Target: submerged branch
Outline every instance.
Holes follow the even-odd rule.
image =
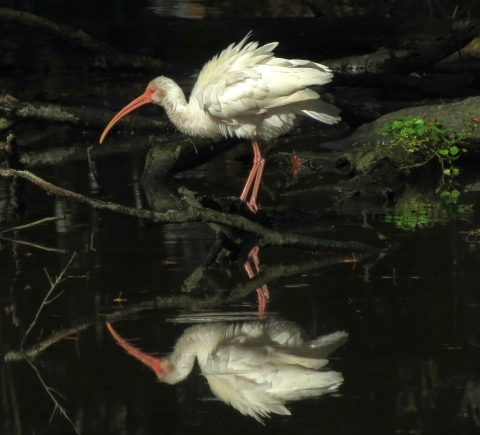
[[[20,177],[30,181],[51,194],[71,199],[98,209],[126,215],[142,219],[150,220],[155,223],[175,223],[198,222],[222,224],[243,231],[251,233],[260,239],[259,245],[289,246],[313,250],[333,249],[350,251],[354,250],[374,252],[377,248],[358,242],[346,242],[321,239],[295,234],[276,232],[241,216],[219,212],[214,210],[208,210],[191,207],[185,211],[173,213],[163,213],[142,209],[138,209],[114,203],[99,200],[58,187],[42,179],[27,171],[18,171],[10,169],[0,169],[0,176],[5,178]]]

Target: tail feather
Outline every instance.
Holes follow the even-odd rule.
[[[301,114],[305,115],[324,123],[329,124],[335,124],[341,120],[339,114],[341,110],[334,106],[319,99],[315,100],[309,100],[302,104]]]

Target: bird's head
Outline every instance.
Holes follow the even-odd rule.
[[[125,351],[139,360],[153,370],[161,381],[172,384],[178,382],[177,375],[176,375],[168,358],[155,357],[137,348],[124,339],[115,331],[110,323],[107,323],[107,327],[116,341]]]
[[[167,77],[161,76],[151,81],[148,85],[145,92],[117,113],[107,126],[104,131],[100,139],[101,144],[110,130],[118,121],[129,113],[146,104],[151,103],[162,105],[166,94],[175,86],[175,82]]]

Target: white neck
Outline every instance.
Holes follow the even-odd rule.
[[[181,88],[174,82],[170,80],[168,87],[164,89],[165,95],[161,102],[161,104],[164,108],[171,122],[181,131],[186,134],[192,134],[190,126],[191,122],[191,118],[189,115],[189,105],[186,100],[185,95]]]
[[[221,340],[224,335],[224,328],[220,324],[214,328],[210,325],[198,325],[188,328],[180,338],[175,346],[173,353],[164,358],[172,369],[165,381],[171,383],[176,383],[186,378],[192,369],[197,357],[201,368],[205,363],[211,353]]]
[[[190,136],[211,137],[221,136],[220,131],[209,115],[199,105],[196,99],[191,97],[188,103],[181,88],[172,80],[165,77],[163,80],[168,85],[163,87],[164,93],[164,97],[160,103],[164,108],[170,120],[181,132]]]

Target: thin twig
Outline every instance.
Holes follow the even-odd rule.
[[[52,302],[64,293],[64,290],[62,291],[57,295],[51,299],[45,302],[45,306],[46,305]]]
[[[51,284],[51,287],[41,304],[33,321],[29,327],[21,343],[22,347],[29,333],[35,324],[42,310],[45,305],[51,302],[56,298],[49,300],[48,299],[50,295],[59,283],[63,280],[63,276],[73,260],[77,252],[74,252],[71,257],[67,265],[53,283],[50,277],[47,272],[47,276]]]
[[[63,408],[55,397],[52,393],[52,390],[58,394],[54,389],[47,386],[42,377],[39,371],[36,366],[32,363],[25,354],[25,359],[28,363],[35,371],[39,380],[47,393],[50,397],[54,403],[54,409],[51,417],[52,419],[57,409],[58,409],[63,416],[67,419],[78,435],[81,435],[77,428],[73,422],[68,415],[67,411]],[[61,394],[60,397],[64,398]]]
[[[64,219],[66,219],[65,218],[64,214],[63,216],[53,217],[48,217],[28,224],[11,228],[4,230],[0,231],[0,234],[4,234],[4,233],[13,231],[20,230],[38,225],[48,222],[53,221]]]

